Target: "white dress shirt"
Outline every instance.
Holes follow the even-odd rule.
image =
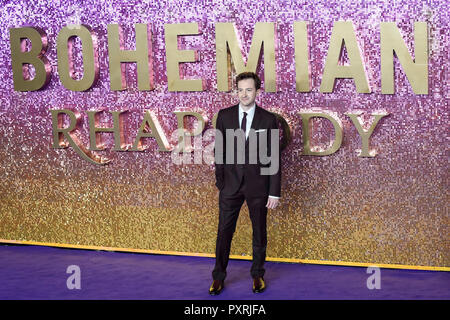
[[[248,111],[244,111],[240,104],[239,105],[239,123],[241,128],[241,126],[244,114],[242,113],[246,112],[247,114],[246,130],[245,135],[246,133],[246,138],[248,138],[252,122],[254,117],[255,111],[255,103]]]

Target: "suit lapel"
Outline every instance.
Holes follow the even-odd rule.
[[[259,108],[256,104],[255,107],[255,112],[253,118],[252,123],[250,128],[254,130],[258,129],[261,121],[260,106]],[[248,145],[249,141],[248,137],[246,140],[246,145]]]
[[[259,125],[261,120],[260,107],[256,105],[255,106],[255,111],[251,126],[251,129],[255,129],[255,130],[259,128]]]
[[[239,104],[234,106],[233,116],[232,127],[231,129],[238,129],[240,128],[239,117]]]

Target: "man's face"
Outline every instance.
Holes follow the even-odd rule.
[[[255,86],[255,82],[254,79],[250,78],[248,79],[244,79],[239,81],[237,85],[238,89],[238,97],[240,102],[242,106],[247,107],[249,107],[253,105],[255,101],[256,97],[260,90],[256,90]]]

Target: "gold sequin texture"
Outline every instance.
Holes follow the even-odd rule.
[[[276,22],[276,47],[277,93],[262,92],[257,101],[262,107],[282,114],[291,127],[292,141],[282,154],[282,205],[268,214],[268,258],[318,260],[448,267],[450,250],[448,204],[448,133],[449,1],[287,1],[236,0],[222,1],[155,1],[129,2],[125,1],[1,1],[0,12],[0,179],[0,239],[206,254],[214,254],[218,217],[218,192],[214,185],[214,166],[205,164],[174,165],[169,152],[159,152],[155,138],[142,139],[148,149],[142,152],[115,152],[112,134],[102,134],[106,149],[96,153],[111,160],[106,166],[94,165],[80,158],[72,148],[52,149],[52,120],[49,110],[69,108],[81,112],[82,122],[77,133],[83,144],[89,146],[88,110],[129,110],[124,119],[126,143],[133,142],[146,110],[152,110],[167,135],[177,128],[176,110],[202,111],[210,120],[219,110],[238,102],[232,93],[217,91],[215,48],[215,23],[234,22],[244,55],[249,52],[255,22]],[[410,53],[414,55],[414,21],[427,22],[429,61],[429,94],[415,94],[398,60],[394,62],[395,95],[381,94],[380,55],[380,21],[395,22]],[[86,92],[73,92],[63,87],[58,75],[56,44],[58,32],[68,24],[88,24],[97,35],[100,73],[97,83]],[[107,24],[122,24],[126,48],[134,49],[134,23],[148,23],[152,34],[154,91],[137,90],[136,64],[126,64],[128,89],[121,91],[110,91],[107,34]],[[52,76],[48,85],[39,91],[27,92],[14,91],[12,71],[9,29],[26,25],[40,27],[46,32],[49,45],[46,55],[52,67]],[[338,20],[352,21],[365,64],[372,93],[357,93],[353,79],[338,79],[333,92],[325,94],[319,90],[333,24]],[[196,49],[200,54],[199,62],[181,64],[183,79],[204,79],[205,87],[202,92],[169,92],[167,82],[164,23],[197,22],[201,30],[200,35],[179,37],[179,49]],[[338,151],[328,156],[303,156],[302,123],[299,111],[312,109],[332,112],[342,121],[343,141]],[[309,21],[311,92],[295,92],[294,21]],[[355,110],[364,111],[363,122],[373,121],[369,114],[381,109],[389,113],[377,126],[370,140],[370,148],[378,152],[374,158],[358,157],[361,141],[355,126],[344,113]],[[247,207],[243,206],[232,245],[232,255],[250,256],[252,231]],[[326,146],[334,134],[332,124],[319,119],[313,119],[311,141],[318,146]],[[82,72],[82,58],[79,41],[75,44],[74,65],[78,78]],[[103,126],[112,126],[111,114],[101,114]],[[260,65],[257,72],[263,76],[264,65]],[[212,127],[209,119],[205,129]]]

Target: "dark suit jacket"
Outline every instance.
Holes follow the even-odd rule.
[[[238,164],[236,159],[237,137],[234,138],[234,151],[235,157],[233,163],[229,164],[226,161],[227,144],[229,146],[233,141],[227,141],[226,136],[226,129],[233,129],[235,130],[240,128],[239,117],[239,105],[220,110],[216,122],[216,129],[222,133],[223,141],[223,148],[218,148],[217,143],[221,140],[216,138],[215,143],[215,153],[216,161],[215,165],[216,185],[220,191],[227,195],[231,195],[238,191],[244,177],[246,182],[246,187],[250,196],[273,196],[280,197],[281,191],[281,152],[279,147],[278,160],[278,169],[274,175],[261,175],[261,167],[270,167],[270,163],[266,164],[262,163],[259,154],[259,139],[264,136],[256,133],[257,140],[257,162],[253,165],[249,160],[248,154],[249,146],[249,141],[256,142],[249,137],[246,142],[246,158],[244,164]],[[277,119],[274,114],[256,105],[254,117],[250,128],[255,130],[266,129],[267,143],[267,149],[262,153],[271,155],[271,146],[270,129],[278,129]],[[218,163],[217,159],[223,159],[222,164]]]

